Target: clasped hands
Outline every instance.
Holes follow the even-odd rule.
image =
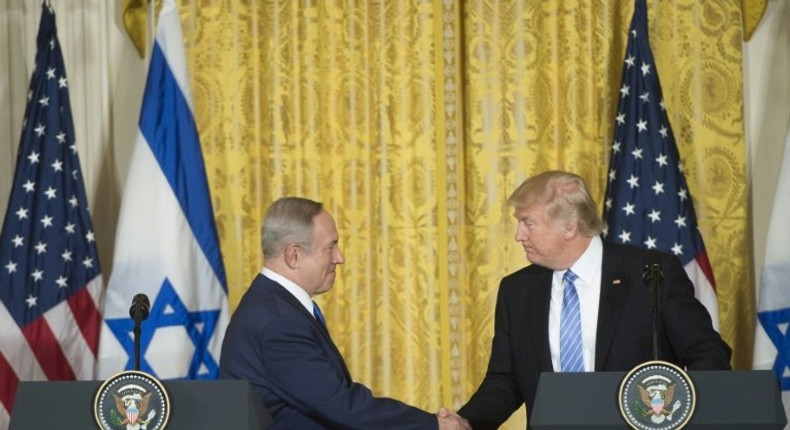
[[[472,430],[472,428],[466,419],[458,415],[443,407],[436,413],[439,423],[439,430]]]

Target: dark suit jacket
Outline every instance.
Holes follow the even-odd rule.
[[[272,429],[304,430],[321,429],[435,429],[439,426],[436,416],[393,399],[376,397],[365,386],[353,382],[344,361],[325,328],[284,287],[259,274],[242,299],[232,317],[223,342],[220,363],[220,378],[248,379],[272,416]]]
[[[644,265],[657,259],[663,268],[664,280],[661,301],[660,345],[661,359],[691,370],[719,370],[730,369],[731,350],[714,329],[708,312],[694,296],[693,285],[677,259],[671,255],[629,246],[613,244],[604,240],[600,299],[595,354],[595,371],[627,371],[639,364],[654,359],[650,290],[642,279]],[[534,403],[540,372],[553,372],[549,346],[548,327],[550,297],[553,270],[535,265],[531,265],[507,276],[501,281],[495,313],[495,329],[488,370],[479,388],[458,412],[472,424],[474,430],[498,428],[521,404],[526,404],[528,412]]]

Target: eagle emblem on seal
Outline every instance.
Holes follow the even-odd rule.
[[[656,378],[655,379],[645,384],[639,384],[637,385],[642,403],[646,407],[642,412],[642,416],[649,416],[652,422],[659,424],[667,420],[672,420],[673,414],[681,407],[681,403],[678,399],[673,402],[676,383],[668,383],[665,378]]]
[[[139,430],[146,429],[149,422],[155,417],[156,413],[153,409],[149,411],[149,403],[152,393],[147,393],[143,395],[139,393],[128,394],[121,397],[116,394],[113,395],[117,411],[123,416],[125,416],[121,425],[125,425],[125,430]]]

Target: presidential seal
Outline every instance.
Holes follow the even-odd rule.
[[[139,371],[123,371],[106,380],[99,388],[94,397],[94,418],[99,428],[103,430],[163,430],[169,421],[171,409],[168,394],[162,383],[150,374]]]
[[[637,366],[628,373],[621,382],[619,391],[618,404],[621,415],[629,426],[636,430],[671,430],[680,429],[687,425],[693,415],[696,404],[696,395],[693,383],[687,374],[679,367],[668,362],[660,361],[650,361]]]

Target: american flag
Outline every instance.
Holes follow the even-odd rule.
[[[60,46],[57,37],[54,11],[44,4],[39,28],[35,66],[31,80],[13,184],[0,238],[0,379],[0,428],[7,428],[18,383],[25,380],[68,380],[93,378],[101,317],[98,305],[102,285],[100,265],[76,146],[68,92],[68,82]]]
[[[714,325],[718,331],[718,311],[713,274],[698,227],[693,205],[663,100],[658,76],[648,39],[647,10],[646,0],[637,0],[629,31],[616,121],[614,142],[612,146],[604,213],[606,224],[605,237],[611,241],[638,245],[671,253],[678,257],[695,286],[696,295],[709,311]]]

